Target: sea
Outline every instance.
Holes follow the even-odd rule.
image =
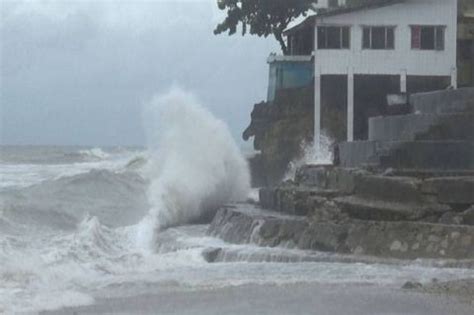
[[[344,284],[361,284],[399,287],[407,281],[429,282],[436,277],[439,281],[474,277],[473,270],[458,268],[438,268],[420,260],[408,264],[346,263],[336,257],[314,251],[310,262],[306,252],[291,248],[264,248],[249,244],[229,244],[207,234],[208,222],[201,220],[225,203],[257,198],[249,186],[249,176],[245,156],[237,146],[224,123],[213,116],[188,95],[176,91],[158,99],[150,105],[148,116],[147,147],[14,146],[0,146],[0,313],[8,314],[60,309],[64,307],[94,304],[98,299],[127,297],[153,293],[169,287],[191,291],[225,288],[251,284],[274,285],[301,283]],[[222,248],[230,254],[217,262],[208,262],[205,253],[214,248]]]

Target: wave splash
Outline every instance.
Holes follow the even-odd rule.
[[[294,180],[296,173],[297,169],[304,165],[310,164],[315,165],[329,165],[333,164],[333,151],[334,141],[328,136],[322,133],[320,140],[320,145],[318,149],[312,142],[308,143],[304,142],[301,144],[301,148],[302,156],[290,162],[288,166],[287,170],[283,179],[284,181],[289,180]]]
[[[110,154],[107,153],[102,150],[101,148],[96,147],[94,148],[85,150],[81,150],[80,149],[79,154],[85,157],[93,159],[102,160],[106,159],[110,157]]]
[[[140,247],[150,247],[154,242],[157,232],[164,228],[181,224],[189,223],[210,215],[220,206],[228,202],[244,200],[250,189],[250,176],[247,163],[233,139],[225,123],[215,117],[198,103],[193,96],[178,89],[173,89],[169,93],[155,97],[145,109],[145,125],[150,159],[145,172],[150,179],[148,197],[151,209],[138,225],[137,236]]]
[[[112,287],[119,283],[118,292],[129,292],[127,283],[149,276],[159,268],[165,272],[154,273],[157,280],[177,278],[176,265],[193,266],[190,276],[194,275],[196,264],[206,263],[201,253],[206,244],[206,238],[196,244],[194,240],[189,244],[180,240],[183,236],[172,229],[159,234],[164,228],[194,222],[214,213],[218,207],[226,203],[245,199],[250,189],[250,176],[246,162],[225,124],[199,105],[192,96],[178,90],[174,90],[167,94],[157,97],[147,106],[145,112],[148,141],[148,153],[138,155],[112,152],[92,166],[77,163],[76,155],[68,156],[74,163],[51,166],[55,172],[26,187],[18,186],[0,192],[0,312],[34,311],[93,303],[94,290]],[[32,173],[50,166],[26,165],[21,169]],[[199,239],[205,234],[202,226],[194,227],[198,229],[190,236]],[[88,156],[102,156],[101,151],[79,153]],[[54,151],[54,156],[65,156],[63,151]]]

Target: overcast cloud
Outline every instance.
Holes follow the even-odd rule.
[[[0,29],[1,35],[1,59],[0,138],[2,144],[64,144],[87,145],[140,145],[144,143],[141,114],[142,104],[158,93],[176,85],[192,91],[214,113],[228,123],[237,139],[248,123],[252,105],[266,98],[267,70],[266,58],[270,52],[277,51],[277,46],[272,39],[223,35],[214,37],[212,29],[222,18],[222,13],[217,10],[215,0],[121,1],[0,1],[1,9]]]

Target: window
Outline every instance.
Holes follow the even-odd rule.
[[[394,46],[395,37],[394,32],[395,34],[395,27],[387,27],[383,26],[381,27],[363,27],[363,49],[394,49],[395,45]]]
[[[350,27],[320,26],[318,29],[318,49],[350,49]]]
[[[427,50],[444,50],[445,42],[445,26],[411,26],[412,40],[412,49]]]

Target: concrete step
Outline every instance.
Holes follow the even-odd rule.
[[[409,177],[386,176],[380,175],[367,175],[363,176],[359,176],[355,178],[355,189],[354,193],[359,196],[384,201],[404,202],[419,203],[423,203],[427,201],[425,196],[420,189],[422,181],[418,179]]]
[[[283,246],[293,248],[350,254],[402,259],[435,258],[466,259],[474,259],[474,226],[464,226],[433,224],[418,222],[365,221],[353,220],[345,223],[311,221],[303,217],[283,215],[266,211],[251,205],[237,205],[220,209],[209,227],[208,234],[220,238],[229,243],[242,244],[248,243],[270,247]]]
[[[365,170],[359,169],[344,168],[326,165],[322,166],[318,165],[305,165],[297,169],[295,180],[295,184],[311,187],[315,187],[321,189],[325,189],[336,190],[348,194],[353,193],[355,189],[355,178],[358,176],[368,174]]]
[[[445,177],[425,179],[420,187],[424,194],[435,196],[436,200],[440,203],[454,205],[465,206],[474,204],[474,176],[461,176],[456,177]]]
[[[410,103],[415,113],[432,114],[454,113],[465,112],[474,112],[474,88],[460,88],[462,89],[450,90],[445,90],[423,93],[414,94],[410,96]]]
[[[415,177],[419,179],[435,178],[442,177],[459,177],[474,176],[474,170],[447,170],[425,169],[405,169],[401,168],[399,169],[391,169],[389,173],[392,176],[411,177]]]
[[[369,140],[374,141],[404,141],[427,140],[467,140],[474,141],[474,113],[455,114],[414,114],[394,116],[378,117],[369,118]]]
[[[360,167],[368,164],[374,166],[382,168],[409,169],[462,170],[474,170],[474,142],[470,141],[357,141],[353,142],[344,142],[339,144],[340,164],[343,167]]]
[[[443,204],[447,204],[455,207],[460,206],[474,204],[474,176],[461,176],[439,177],[421,179],[412,177],[387,176],[383,175],[367,175],[356,177],[354,194],[358,196],[374,200],[421,204],[434,203]]]
[[[371,199],[358,196],[347,196],[345,197],[339,197],[334,200],[341,210],[352,218],[369,221],[408,221],[429,220],[433,220],[437,221],[442,214],[450,211],[452,209],[449,206],[432,203],[425,203],[423,204],[410,202],[394,201],[386,201],[378,199]]]
[[[474,170],[469,171],[402,169],[390,169],[381,173],[371,173],[365,170],[327,166],[306,165],[298,169],[294,184],[279,187],[262,189],[261,200],[266,207],[282,211],[281,200],[285,199],[291,202],[307,199],[312,196],[317,196],[331,199],[338,196],[355,195],[363,198],[391,202],[399,202],[416,204],[437,203],[450,205],[456,209],[469,204],[474,204]],[[266,193],[271,193],[271,201],[267,203]],[[285,196],[293,196],[290,200]]]
[[[291,185],[285,185],[277,187],[270,187],[260,188],[259,195],[260,204],[263,208],[286,214],[305,216],[327,200],[342,195],[339,191],[331,189],[322,189],[314,187]]]

